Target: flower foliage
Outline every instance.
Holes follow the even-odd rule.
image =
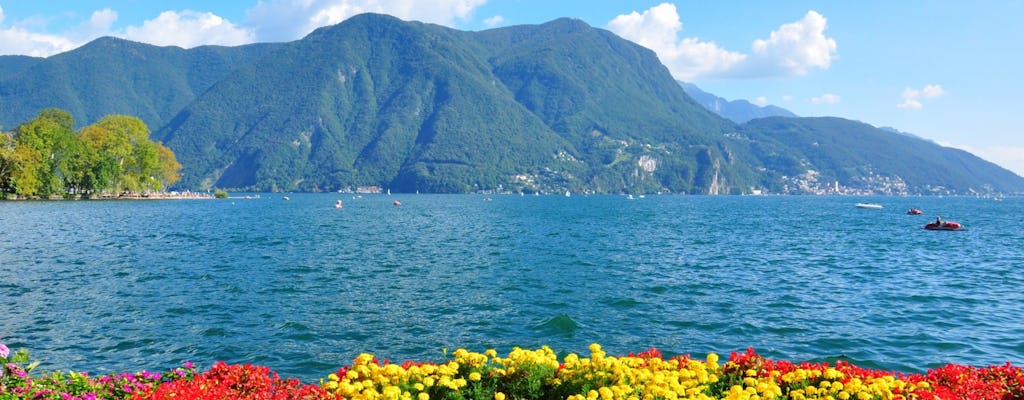
[[[106,375],[95,377],[83,372],[52,372],[36,376],[32,372],[39,365],[38,361],[29,363],[29,354],[27,350],[21,349],[9,357],[0,357],[0,400],[17,399],[87,400],[106,399],[127,399],[136,394],[148,392],[162,383],[190,379],[197,373],[191,362],[163,373],[156,373],[147,371]],[[0,343],[0,356],[6,355],[8,349]]]
[[[592,344],[588,358],[571,353],[560,358],[547,346],[534,350],[515,348],[503,358],[494,349],[479,353],[458,349],[445,361],[438,363],[409,361],[397,365],[365,353],[316,384],[303,384],[296,379],[283,379],[264,366],[217,363],[201,374],[190,364],[162,373],[139,372],[91,377],[85,373],[52,373],[35,376],[26,351],[11,353],[6,346],[0,346],[0,400],[17,399],[89,400],[100,399],[165,400],[247,399],[260,400],[362,400],[427,400],[431,399],[474,400],[564,399],[572,400],[739,399],[919,400],[1001,400],[1024,399],[1024,370],[1010,364],[982,368],[952,364],[920,374],[904,374],[861,368],[841,360],[834,363],[797,363],[768,359],[749,349],[743,353],[734,353],[722,364],[715,353],[698,360],[685,355],[666,358],[656,349],[620,357],[608,356],[598,344]]]
[[[223,362],[217,362],[209,370],[190,379],[181,379],[163,383],[144,392],[137,393],[132,396],[132,400],[164,400],[235,399],[288,400],[323,399],[328,398],[326,391],[315,385],[303,385],[296,379],[280,379],[277,373],[272,373],[267,366],[240,365],[236,364],[230,365]]]
[[[380,362],[370,354],[363,354],[356,358],[351,366],[343,367],[321,382],[323,387],[342,399],[469,399],[482,400],[531,399],[606,400],[675,399],[794,399],[865,400],[888,399],[961,399],[965,400],[1024,399],[1024,373],[1021,368],[1010,365],[982,368],[952,365],[930,371],[927,375],[895,373],[861,368],[843,361],[834,363],[796,363],[766,359],[749,348],[746,353],[733,353],[727,362],[720,364],[717,354],[709,354],[703,361],[681,356],[666,359],[655,349],[622,357],[608,356],[598,344],[592,344],[589,358],[569,353],[560,362],[551,349],[546,347],[536,350],[513,349],[508,357],[499,357],[494,350],[476,353],[461,349],[454,352],[451,361],[441,364],[407,362],[401,365]]]

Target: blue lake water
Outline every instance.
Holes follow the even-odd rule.
[[[44,370],[82,370],[94,373],[168,369],[190,359],[205,368],[217,360],[266,365],[286,376],[314,382],[366,351],[393,360],[442,361],[443,349],[498,350],[549,345],[557,351],[587,354],[587,345],[597,341],[613,356],[657,347],[666,354],[726,354],[751,347],[769,357],[797,361],[832,361],[841,356],[865,367],[916,373],[948,363],[987,365],[1024,362],[1024,200],[922,197],[744,197],[650,196],[632,201],[622,196],[493,196],[492,202],[479,195],[367,195],[360,199],[337,194],[264,194],[258,199],[34,202],[0,202],[0,339],[13,348],[28,348]],[[936,232],[921,229],[937,215],[966,225],[964,232]],[[882,210],[857,209],[853,204],[868,201],[883,204]],[[925,216],[905,215],[909,207],[921,207]]]

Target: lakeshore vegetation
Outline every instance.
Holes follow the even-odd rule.
[[[138,118],[125,115],[109,115],[92,124],[75,131],[75,122],[71,114],[61,109],[49,108],[42,110],[34,119],[16,126],[11,132],[0,132],[0,198],[76,198],[117,197],[127,194],[140,194],[163,190],[179,180],[182,167],[171,150],[161,143],[150,140],[148,126]]]
[[[504,358],[492,349],[479,353],[458,348],[441,363],[407,361],[397,365],[365,353],[316,383],[303,383],[294,378],[282,378],[265,366],[215,363],[207,371],[198,371],[192,362],[162,373],[144,371],[93,377],[83,372],[34,373],[37,362],[29,363],[28,352],[22,349],[13,354],[0,342],[0,399],[46,399],[79,400],[114,399],[154,400],[231,399],[294,399],[425,400],[436,399],[471,400],[567,399],[571,400],[714,399],[746,400],[775,399],[883,400],[898,399],[946,399],[1024,399],[1024,370],[1012,365],[976,367],[951,364],[920,374],[906,374],[861,368],[841,360],[832,363],[797,363],[768,359],[749,349],[744,353],[733,353],[724,364],[714,352],[699,360],[685,355],[666,358],[656,349],[619,357],[607,355],[599,344],[591,344],[589,358],[572,353],[560,357],[548,346],[533,350],[515,348]]]

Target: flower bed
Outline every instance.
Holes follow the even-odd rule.
[[[681,356],[666,359],[656,349],[620,357],[607,356],[598,344],[591,345],[589,358],[570,353],[560,360],[548,346],[533,350],[515,348],[504,358],[491,349],[481,354],[460,349],[442,363],[406,362],[400,365],[381,361],[366,353],[315,384],[302,384],[296,379],[282,379],[266,367],[219,363],[200,373],[190,364],[161,374],[145,372],[90,377],[85,373],[50,373],[35,377],[26,352],[21,351],[8,358],[9,351],[0,343],[0,399],[176,399],[392,399],[396,400],[463,399],[490,400],[537,399],[601,400],[624,399],[942,399],[1024,399],[1024,370],[1010,364],[980,368],[953,364],[921,374],[905,374],[859,368],[846,362],[826,363],[794,363],[763,358],[751,349],[744,353],[734,353],[722,365],[715,353],[702,360]]]

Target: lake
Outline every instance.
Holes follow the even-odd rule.
[[[218,360],[266,365],[284,376],[314,382],[366,351],[391,360],[439,361],[457,347],[506,354],[515,346],[588,354],[587,345],[598,341],[611,356],[657,347],[666,354],[723,354],[752,347],[764,356],[792,361],[845,359],[864,367],[917,373],[949,363],[987,365],[1024,362],[1024,198],[989,199],[962,197],[647,196],[633,201],[623,196],[414,195],[290,194],[263,194],[253,199],[108,201],[0,202],[0,339],[13,348],[28,348],[44,370],[76,370],[94,373],[169,369],[189,360],[204,368]],[[923,225],[938,216],[964,224],[964,231],[925,231]],[[884,209],[858,209],[858,202],[880,203]],[[925,215],[906,215],[910,207],[921,207]]]

